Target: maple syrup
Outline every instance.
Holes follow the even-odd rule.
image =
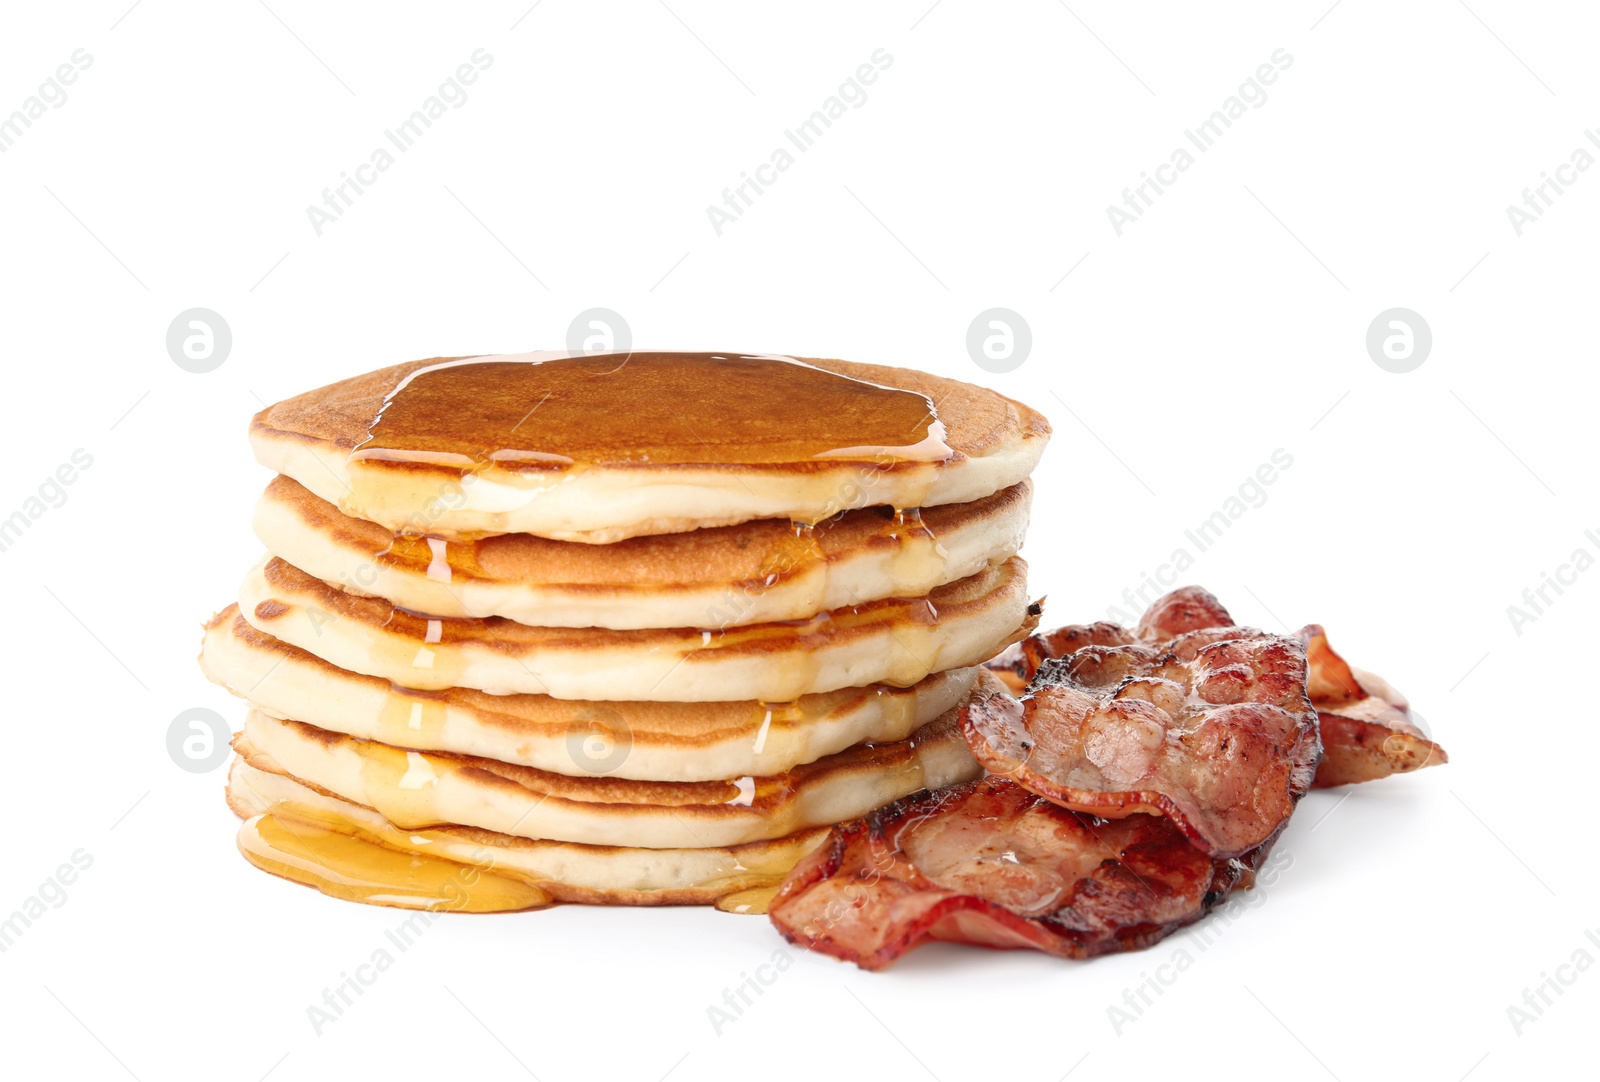
[[[314,820],[330,818],[302,808],[292,818],[271,812],[250,818],[239,828],[238,847],[251,863],[268,872],[313,887],[330,896],[363,903],[433,911],[494,912],[526,909],[549,905],[553,898],[539,887],[483,868],[421,853],[399,851]]]
[[[445,695],[403,688],[391,684],[391,691],[379,713],[376,739],[385,744],[400,748],[439,749],[443,747],[441,736],[447,713]]]
[[[745,915],[763,915],[767,913],[771,903],[781,886],[781,881],[776,881],[766,885],[751,887],[718,898],[714,907],[723,912]]]
[[[903,591],[914,593],[927,593],[944,581],[944,571],[948,555],[935,534],[924,522],[920,509],[894,509],[884,531],[893,541],[895,546],[891,560],[892,575]]]
[[[414,371],[386,396],[383,406],[350,457],[354,480],[362,470],[418,466],[542,474],[597,465],[726,467],[792,465],[803,468],[819,459],[937,462],[951,457],[936,410],[928,396],[834,373],[792,358],[760,355],[633,352],[603,355],[522,354],[447,361]]]
[[[251,863],[272,874],[313,887],[330,896],[368,904],[437,911],[470,912],[505,912],[544,907],[557,900],[547,889],[520,874],[497,869],[492,847],[483,846],[470,855],[471,861],[436,856],[424,851],[445,836],[431,831],[405,831],[387,823],[373,828],[339,813],[295,801],[279,800],[266,812],[244,821],[238,836],[238,848]],[[787,869],[788,860],[775,867],[769,858],[761,869],[746,867],[736,858],[723,874],[698,883],[684,883],[683,888],[719,893],[713,905],[726,913],[764,914]]]

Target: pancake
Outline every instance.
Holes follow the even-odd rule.
[[[290,777],[256,768],[236,757],[228,775],[227,800],[233,811],[245,820],[266,814],[284,822],[293,840],[314,851],[299,869],[271,869],[340,897],[408,908],[467,909],[466,900],[477,893],[472,877],[462,875],[456,896],[445,890],[435,903],[375,884],[323,866],[316,830],[331,831],[419,859],[443,860],[533,885],[551,901],[631,905],[717,904],[733,911],[758,911],[763,907],[741,902],[740,895],[774,887],[798,860],[827,837],[828,827],[811,828],[780,838],[733,847],[654,849],[584,845],[527,839],[459,825],[402,831],[373,810],[311,788]]]
[[[793,703],[728,702],[688,703],[569,701],[541,695],[493,695],[470,689],[422,691],[395,686],[385,679],[348,672],[253,628],[232,605],[208,622],[199,663],[207,676],[270,715],[301,720],[316,727],[416,750],[451,751],[555,772],[672,781],[707,781],[747,775],[777,774],[864,741],[899,741],[952,707],[971,689],[978,670],[971,667],[935,673],[908,689],[877,685],[806,696]]]
[[[957,707],[899,742],[858,746],[781,774],[710,782],[652,782],[606,777],[573,777],[471,756],[405,750],[250,711],[236,747],[251,765],[292,776],[340,798],[371,807],[402,830],[457,824],[528,838],[647,848],[695,848],[739,845],[851,819],[913,792],[967,780],[981,773],[959,731]],[[977,683],[984,688],[998,686],[996,678],[984,673]]]
[[[455,538],[510,532],[593,543],[771,518],[817,523],[847,509],[877,505],[918,508],[978,500],[1023,481],[1036,464],[1051,431],[1043,415],[987,389],[910,370],[830,360],[639,352],[597,357],[542,354],[412,361],[351,378],[268,406],[252,422],[250,437],[257,459],[350,514],[399,532]]]
[[[1026,597],[1025,564],[1018,556],[917,599],[888,599],[817,615],[812,620],[728,629],[607,630],[532,627],[497,617],[437,619],[406,612],[381,599],[351,595],[273,557],[251,570],[241,588],[239,610],[254,627],[347,670],[427,691],[466,686],[496,694],[531,693],[576,700],[693,702],[755,700],[786,703],[805,695],[882,682],[909,687],[935,672],[979,664],[1029,632],[1036,620]]]
[[[916,597],[1017,554],[1026,530],[1031,492],[1027,481],[972,503],[949,504],[897,515],[890,508],[864,508],[835,516],[808,530],[786,520],[762,519],[731,526],[635,538],[608,545],[586,545],[512,533],[467,542],[399,535],[375,523],[349,517],[290,478],[280,475],[267,488],[255,510],[255,531],[271,553],[319,578],[353,592],[386,598],[403,608],[444,617],[501,616],[533,626],[625,629],[731,626],[808,618],[820,612],[888,597]]]

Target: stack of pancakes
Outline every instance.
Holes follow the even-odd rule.
[[[559,901],[641,904],[705,903],[758,912],[780,877],[834,825],[917,791],[979,775],[954,722],[965,699],[994,680],[980,665],[1033,626],[1022,560],[1032,470],[1050,434],[1031,409],[983,389],[906,369],[764,356],[640,353],[594,357],[534,354],[415,362],[370,373],[275,404],[255,416],[250,435],[258,460],[278,472],[259,501],[254,527],[270,554],[246,575],[239,600],[208,622],[200,663],[208,676],[250,702],[227,787],[245,856],[262,868],[345,898],[418,908],[517,909]]]

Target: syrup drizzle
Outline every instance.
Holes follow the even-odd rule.
[[[437,856],[425,851],[434,841],[427,831],[404,831],[388,825],[376,837],[369,828],[341,814],[296,802],[278,801],[267,811],[243,822],[238,837],[239,850],[252,864],[272,874],[307,885],[333,897],[369,904],[435,911],[470,912],[506,912],[549,906],[557,900],[540,884],[510,870],[496,868],[491,850],[478,850],[475,863]],[[749,869],[736,862],[722,876],[686,887],[725,892],[713,904],[727,913],[764,914],[783,877],[781,871]]]
[[[353,477],[363,470],[439,465],[469,472],[544,473],[580,469],[600,463],[659,466],[730,466],[799,464],[820,459],[939,462],[951,456],[934,404],[925,395],[836,374],[792,358],[773,355],[656,353],[600,355],[536,353],[462,359],[428,366],[409,374],[387,397],[363,440],[350,455]]]
[[[241,826],[237,845],[251,863],[268,872],[314,887],[331,896],[364,903],[434,911],[493,912],[534,908],[552,903],[550,895],[535,885],[500,875],[486,869],[417,852],[391,849],[357,835],[349,827],[311,809],[280,806],[272,812],[252,817]]]

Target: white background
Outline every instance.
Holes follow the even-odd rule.
[[[1582,1071],[1600,998],[1600,972],[1586,971],[1519,1035],[1506,1012],[1600,928],[1592,810],[1596,569],[1517,632],[1506,611],[1600,529],[1594,482],[1594,261],[1600,169],[1584,174],[1519,238],[1505,212],[1600,127],[1593,8],[1499,0],[1211,5],[1015,2],[741,5],[697,1],[387,4],[115,2],[7,7],[0,17],[0,116],[19,105],[79,47],[94,63],[0,158],[5,517],[79,447],[94,463],[0,560],[8,694],[0,916],[21,904],[79,848],[94,863],[0,959],[1,1054],[11,1075],[146,1079],[457,1078],[1126,1077],[1505,1079]],[[1186,576],[1217,591],[1240,620],[1279,630],[1321,620],[1347,656],[1405,689],[1454,761],[1419,775],[1307,798],[1279,846],[1293,862],[1209,950],[1186,932],[1145,953],[1087,963],[932,946],[880,976],[800,952],[748,1011],[716,1033],[706,1009],[783,946],[767,922],[712,912],[582,908],[439,922],[319,1037],[305,1009],[380,947],[404,913],[339,903],[255,872],[236,854],[219,771],[196,777],[168,759],[166,727],[185,708],[244,709],[195,668],[199,628],[257,556],[248,511],[268,475],[250,460],[244,428],[261,404],[367,369],[421,356],[560,348],[573,315],[595,305],[622,312],[642,347],[779,351],[913,366],[989,384],[1048,413],[1057,433],[1040,470],[1028,558],[1051,625],[1100,617],[1281,447],[1294,463]],[[304,212],[480,47],[494,63],[454,108],[319,238]],[[894,62],[853,109],[719,237],[704,212],[880,47]],[[1280,47],[1294,63],[1253,107],[1119,238],[1105,212]],[[1016,372],[992,376],[967,357],[967,323],[993,305],[1015,309],[1032,325],[1033,352]],[[1433,353],[1409,375],[1381,371],[1363,345],[1368,323],[1394,305],[1416,309],[1433,328]],[[235,337],[227,362],[209,375],[181,371],[165,352],[166,325],[195,305],[221,312]],[[1120,1034],[1106,1009],[1183,949],[1194,963]]]

